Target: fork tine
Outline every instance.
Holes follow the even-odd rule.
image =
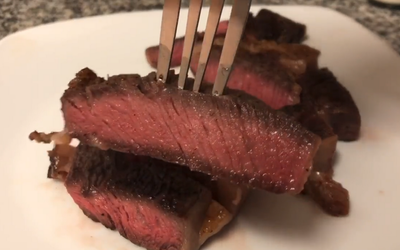
[[[194,83],[193,90],[194,92],[198,92],[202,83],[206,68],[209,58],[209,56],[218,26],[223,8],[225,0],[212,0],[210,6],[205,33],[200,54],[199,61]]]
[[[234,1],[226,35],[222,51],[218,69],[217,74],[213,88],[212,95],[222,95],[231,72],[234,60],[247,20],[251,3],[251,0],[234,0]]]
[[[188,13],[188,19],[187,23],[184,44],[180,72],[178,83],[178,88],[184,89],[186,80],[187,79],[190,62],[192,55],[194,43],[196,39],[197,31],[203,0],[191,0]]]
[[[181,2],[181,0],[165,0],[163,10],[161,29],[160,36],[159,52],[157,70],[157,74],[158,78],[166,82],[168,75],[174,43],[179,17]]]

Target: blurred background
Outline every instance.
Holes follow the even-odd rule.
[[[162,8],[163,0],[0,0],[0,39],[11,33],[31,27],[46,23],[56,22],[57,21],[90,16],[149,9],[158,9]],[[338,11],[352,18],[380,36],[400,54],[400,12],[399,8],[400,4],[386,8],[378,7],[370,3],[370,1],[379,1],[400,2],[400,0],[253,0],[253,5],[259,4],[280,5],[311,5],[327,7]],[[183,6],[188,6],[189,0],[183,0]],[[226,4],[231,4],[233,0],[226,0]],[[205,0],[205,5],[209,4],[210,0]]]

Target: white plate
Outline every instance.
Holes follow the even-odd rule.
[[[50,131],[63,129],[59,99],[68,83],[81,68],[88,66],[103,76],[122,73],[134,73],[147,74],[151,69],[146,63],[144,51],[147,46],[157,44],[161,17],[161,11],[150,11],[106,16],[63,22],[30,29],[10,36],[0,42],[0,109],[3,121],[1,125],[0,164],[0,201],[0,249],[81,250],[123,250],[139,249],[118,235],[87,219],[73,202],[62,185],[45,178],[49,163],[46,152],[51,146],[32,143],[26,138],[32,130]],[[338,250],[342,249],[361,250],[400,250],[400,195],[400,167],[399,162],[400,140],[400,59],[397,54],[373,34],[350,19],[334,11],[317,7],[288,7],[270,7],[270,9],[308,25],[309,44],[322,50],[321,65],[330,67],[351,92],[362,114],[362,136],[360,141],[352,143],[339,143],[338,150],[340,156],[336,169],[336,178],[349,189],[351,197],[351,215],[345,218],[335,218],[325,215],[311,202],[299,197],[278,196],[259,192],[252,196],[244,210],[229,231],[207,245],[204,249],[257,250],[271,249],[276,250]],[[183,11],[178,35],[183,35],[186,11]],[[230,9],[226,8],[223,15],[224,19],[228,18]],[[199,29],[205,28],[204,14]],[[260,10],[258,5],[253,11]]]

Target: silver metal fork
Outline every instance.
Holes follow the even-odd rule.
[[[213,95],[222,95],[231,72],[233,63],[248,17],[251,0],[234,0],[220,60],[217,74],[212,91]],[[157,69],[157,74],[159,79],[165,82],[167,81],[168,73],[170,66],[179,17],[181,4],[181,0],[165,0],[164,4],[161,29],[160,38],[159,55]],[[193,88],[193,91],[198,92],[202,83],[214,39],[218,26],[224,4],[224,0],[211,0],[206,27],[199,59],[198,67]],[[203,0],[191,0],[189,6],[187,23],[179,78],[178,83],[179,88],[184,89],[187,77],[193,49],[196,37],[199,19],[202,8]]]

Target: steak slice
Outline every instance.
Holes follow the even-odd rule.
[[[207,210],[199,235],[199,246],[211,237],[219,232],[222,228],[228,224],[237,213],[247,197],[249,189],[242,187],[236,187],[228,182],[221,180],[212,181],[209,176],[196,172],[192,172],[188,168],[165,162],[148,157],[127,155],[123,153],[107,151],[102,151],[95,147],[86,146],[81,144],[78,148],[70,145],[71,139],[65,132],[39,133],[35,131],[30,134],[29,139],[38,142],[49,143],[54,142],[54,147],[48,154],[51,163],[48,170],[48,178],[59,180],[65,182],[68,175],[73,167],[77,166],[81,167],[80,157],[85,157],[86,162],[91,163],[86,166],[89,171],[103,167],[99,163],[98,154],[108,156],[115,160],[115,157],[126,161],[116,167],[111,163],[112,171],[121,171],[117,169],[132,166],[151,176],[167,171],[166,176],[182,176],[199,183],[212,192],[213,198]],[[96,222],[100,222],[96,213],[88,210],[82,210],[86,215]],[[88,174],[86,182],[90,180],[89,175],[99,174],[97,170]],[[124,187],[120,185],[116,185],[111,188],[117,190]],[[174,191],[169,189],[170,194],[167,198],[174,197]],[[154,197],[144,196],[139,197],[151,200]],[[133,180],[122,180],[117,183],[125,183]],[[82,193],[91,188],[86,187],[85,191],[81,186]],[[100,195],[101,191],[94,194]],[[126,190],[119,190],[121,193]],[[171,183],[166,183],[167,187]],[[170,211],[160,211],[166,213]],[[163,168],[159,171],[158,172],[158,168]],[[128,171],[126,168],[122,171]],[[116,160],[113,164],[117,164]],[[126,175],[127,179],[130,175]],[[183,192],[179,189],[178,192]]]
[[[274,109],[279,109],[285,106],[298,104],[300,100],[301,87],[295,80],[308,69],[316,69],[318,66],[319,51],[311,48],[305,45],[297,44],[279,44],[269,41],[252,41],[245,39],[240,44],[240,48],[236,55],[232,72],[227,84],[228,88],[243,90],[252,95],[262,100]],[[220,36],[214,39],[214,45],[211,51],[204,78],[204,82],[213,83],[216,77],[223,44],[225,39]],[[198,41],[194,48],[190,68],[194,75],[197,73],[198,64],[202,45],[201,41]],[[173,50],[178,55],[173,54],[174,66],[180,66],[181,50]],[[153,67],[156,62],[153,63],[149,61]],[[184,40],[175,43],[178,45]],[[262,88],[264,91],[257,91]]]
[[[338,137],[327,123],[317,112],[309,95],[307,95],[305,90],[302,94],[302,99],[301,104],[284,108],[285,112],[292,116],[310,131],[321,137],[321,144],[314,158],[312,171],[305,185],[304,193],[308,195],[327,213],[334,216],[344,216],[348,215],[350,207],[349,192],[339,183],[333,180],[333,161],[337,143]]]
[[[287,44],[291,42],[298,42],[304,38],[306,29],[304,25],[298,24],[273,12],[266,10],[261,10],[255,18],[252,14],[249,15],[243,37],[240,46],[243,50],[239,50],[236,56],[232,71],[227,86],[233,89],[237,89],[244,90],[248,93],[262,100],[274,109],[279,109],[285,106],[299,104],[301,88],[296,81],[297,76],[303,74],[307,68],[318,68],[318,63],[319,51],[311,48],[305,45],[297,44]],[[204,82],[213,83],[216,77],[224,39],[229,22],[224,21],[219,24],[214,42],[215,45],[211,54],[204,78]],[[184,41],[184,36],[175,40],[171,62],[171,67],[175,67],[180,66],[182,57]],[[196,45],[191,62],[191,71],[196,75],[204,33],[198,33],[195,41]],[[159,51],[159,46],[153,46],[148,48],[145,52],[147,60],[151,67],[156,68]],[[253,52],[250,55],[247,51]],[[262,92],[257,91],[262,88]]]
[[[301,86],[296,82],[294,72],[288,69],[285,64],[284,60],[279,53],[275,51],[271,51],[261,54],[257,54],[249,53],[243,49],[239,49],[236,54],[233,68],[230,75],[227,85],[230,88],[244,91],[249,94],[254,96],[263,101],[273,109],[279,109],[288,105],[294,105],[300,102]],[[219,61],[223,47],[217,46],[213,46],[206,69],[204,77],[204,81],[210,83],[214,82],[218,73]],[[200,55],[201,45],[194,50],[190,68],[194,75],[197,73],[198,63],[198,59]],[[287,59],[286,62],[290,61],[291,63],[302,66],[304,62]]]
[[[274,109],[279,109],[285,106],[298,104],[300,99],[301,86],[295,80],[308,69],[318,69],[318,59],[320,52],[306,45],[298,44],[279,44],[274,41],[262,40],[258,40],[250,33],[245,33],[240,44],[240,48],[236,55],[231,75],[228,81],[227,86],[233,89],[245,90],[248,93],[262,100]],[[204,76],[204,82],[213,83],[216,77],[223,45],[226,25],[221,23],[218,29],[217,33]],[[204,32],[197,36],[190,67],[191,71],[196,75],[202,44]],[[180,66],[182,57],[184,38],[180,38],[176,40],[172,55],[172,67]],[[146,49],[146,58],[150,65],[154,68],[156,67],[158,58],[158,46],[154,46]],[[262,88],[264,91],[257,91]]]
[[[94,147],[80,144],[77,149],[73,163],[65,183],[67,190],[77,204],[89,218],[113,230],[116,229],[120,234],[132,242],[149,250],[168,249],[186,250],[197,249],[211,234],[218,230],[233,218],[219,203],[211,201],[211,191],[187,176],[190,172],[187,168],[146,157],[122,153],[110,150],[104,151]],[[219,217],[212,214],[219,213]],[[215,225],[210,224],[211,220]]]
[[[233,68],[227,84],[229,88],[241,90],[258,98],[274,109],[279,109],[283,107],[298,104],[300,101],[300,94],[302,89],[296,79],[310,69],[317,69],[319,53],[320,52],[305,45],[295,44],[279,44],[269,41],[252,41],[245,39],[240,43],[240,47],[236,54]],[[217,37],[212,48],[203,81],[211,83],[215,81],[217,74],[224,41],[224,37]],[[198,65],[202,44],[198,43],[194,49],[190,68],[194,75],[197,73]]]
[[[217,179],[229,179],[233,184],[246,185],[277,193],[298,193],[302,191],[310,170],[314,156],[320,144],[320,139],[282,112],[273,110],[262,102],[240,91],[227,89],[224,96],[210,96],[212,85],[205,85],[200,94],[176,88],[178,75],[171,74],[171,84],[165,84],[156,80],[156,74],[152,73],[142,78],[138,75],[115,75],[106,80],[100,78],[92,71],[86,68],[80,71],[70,83],[61,100],[66,129],[72,137],[78,138],[82,142],[102,148],[148,156],[190,167],[191,170],[205,173]],[[193,84],[192,78],[189,84]]]
[[[353,141],[359,138],[361,123],[361,118],[359,110],[350,93],[337,79],[331,71],[325,67],[319,70],[309,72],[299,79],[299,83],[310,95],[314,102],[318,112],[325,121],[332,127],[334,132],[338,135],[338,139],[342,141]]]
[[[252,13],[249,14],[243,36],[245,38],[252,41],[261,41],[265,40],[274,41],[278,43],[299,43],[305,38],[306,30],[306,26],[295,22],[278,14],[266,9],[262,9],[255,17]],[[181,65],[184,41],[184,37],[180,37],[175,40],[171,61],[171,67],[177,67]],[[159,49],[159,45],[148,47],[145,51],[146,58],[151,67],[156,68],[158,59]],[[227,31],[229,21],[225,20],[225,21],[220,22],[216,32],[216,37],[224,37]],[[202,42],[204,36],[204,32],[197,33],[195,43]]]

